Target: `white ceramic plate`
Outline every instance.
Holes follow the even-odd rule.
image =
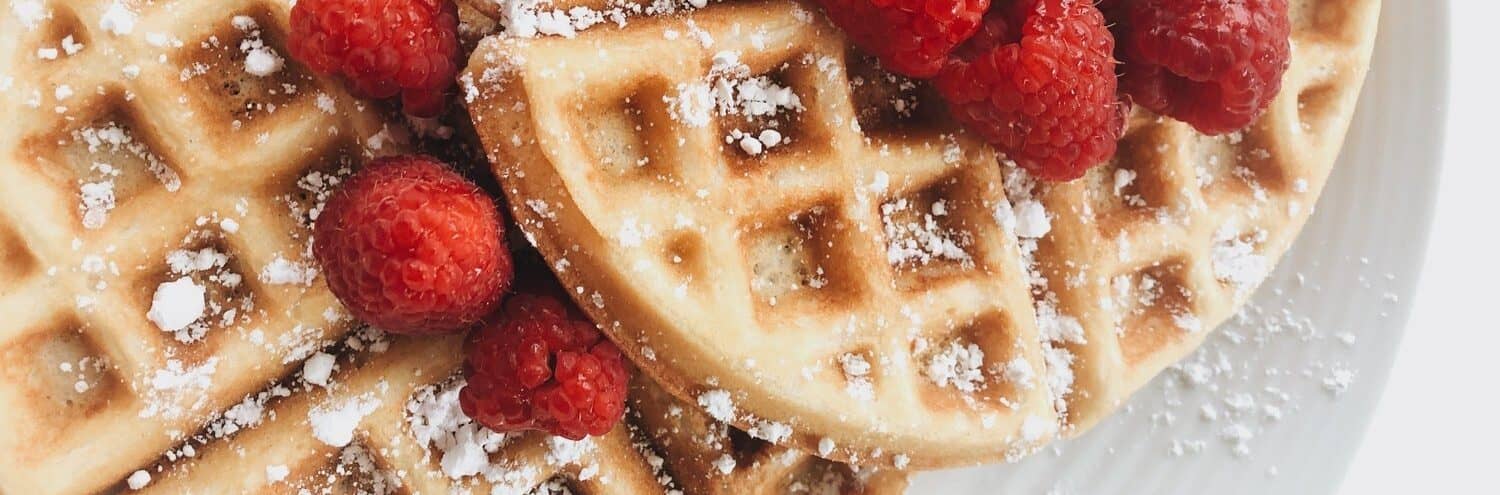
[[[1271,279],[1261,288],[1245,318],[1224,326],[1200,351],[1138,393],[1118,414],[1091,432],[1016,464],[920,474],[910,493],[1121,494],[1329,494],[1336,490],[1356,450],[1383,388],[1401,336],[1426,245],[1442,148],[1448,57],[1447,2],[1386,1],[1374,61],[1346,145],[1316,213]]]

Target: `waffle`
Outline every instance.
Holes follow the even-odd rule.
[[[1373,49],[1380,0],[1291,0],[1293,26],[1291,63],[1279,95],[1265,115],[1245,131],[1222,137],[1204,137],[1185,124],[1137,111],[1130,119],[1115,160],[1075,182],[1041,187],[1014,174],[1006,185],[1013,201],[1038,200],[1051,215],[1051,232],[1028,241],[1040,314],[1050,315],[1049,363],[1068,363],[1074,381],[1070,389],[1055,388],[1071,434],[1080,434],[1101,420],[1157,374],[1198,347],[1207,335],[1241,307],[1293,242],[1310,215],[1335,162],[1354,111]]]
[[[378,155],[410,150],[409,133],[378,108],[350,98],[337,82],[315,77],[287,59],[266,76],[249,75],[251,51],[282,56],[287,10],[284,2],[176,2],[166,6],[132,6],[133,15],[104,22],[109,3],[43,3],[40,18],[0,14],[0,40],[0,111],[17,116],[0,140],[0,314],[7,316],[0,328],[0,420],[9,426],[0,441],[0,493],[96,493],[136,489],[156,493],[359,493],[572,492],[603,494],[681,494],[671,476],[695,480],[731,477],[749,489],[803,486],[846,493],[899,491],[906,478],[894,472],[858,478],[847,468],[799,454],[780,454],[787,464],[744,464],[711,475],[652,443],[677,438],[672,431],[647,439],[632,423],[582,445],[536,434],[503,436],[480,432],[455,409],[461,338],[395,340],[349,319],[310,267],[310,224],[339,179]],[[161,286],[186,280],[205,291],[203,317],[167,333],[158,326],[174,319],[171,304],[155,305]],[[637,398],[634,405],[658,407],[652,398]],[[59,55],[37,59],[40,49]]]
[[[471,115],[519,223],[581,303],[635,362],[673,393],[748,431],[783,430],[780,443],[856,464],[931,466],[1018,455],[1049,438],[1057,417],[1039,372],[1043,367],[1040,342],[1017,245],[992,218],[1005,199],[994,154],[931,114],[938,108],[915,85],[881,74],[815,12],[785,1],[720,4],[682,16],[636,18],[622,28],[601,25],[572,38],[491,38],[477,48],[464,75]],[[735,101],[707,102],[731,83]],[[766,139],[770,129],[786,139]]]
[[[696,429],[657,430],[657,434],[643,435],[639,420],[626,421],[606,435],[575,442],[536,432],[504,435],[477,429],[458,413],[456,394],[461,378],[452,378],[460,366],[461,339],[399,339],[385,348],[346,356],[327,393],[300,393],[266,406],[266,422],[228,442],[210,443],[185,462],[164,462],[147,470],[156,473],[144,493],[188,493],[210,486],[222,493],[570,493],[611,495],[713,493],[685,480],[732,479],[740,483],[737,493],[898,493],[905,485],[904,474],[888,472],[858,477],[846,467],[803,454],[765,449],[765,455],[779,454],[774,463],[744,463],[725,469],[695,463],[695,458],[679,456],[672,446],[700,445]],[[370,404],[343,447],[328,446],[312,417],[347,404]],[[653,393],[649,382],[641,378],[632,392],[630,418],[646,418],[670,408],[687,412],[675,418],[697,418],[666,395]]]
[[[682,403],[649,379],[638,375],[631,385],[630,405],[633,409],[632,417],[639,429],[663,454],[684,492],[696,494],[794,494],[861,493],[869,495],[902,494],[907,484],[906,475],[898,471],[860,469],[823,459],[757,438],[714,419],[693,405]],[[761,436],[770,436],[762,432],[755,432]]]
[[[1379,4],[1376,0],[1293,1],[1293,59],[1282,96],[1253,128],[1224,138],[1203,137],[1182,124],[1137,111],[1115,159],[1072,184],[1042,185],[950,125],[922,87],[883,74],[858,55],[816,11],[786,0],[718,4],[686,14],[596,27],[568,38],[492,38],[480,43],[462,80],[469,111],[518,223],[587,310],[640,366],[672,393],[748,431],[787,431],[780,443],[853,463],[902,467],[939,467],[1018,458],[1056,435],[1082,433],[1168,364],[1191,351],[1252,292],[1304,224],[1338,152],[1368,63]]]
[[[288,374],[301,360],[355,327],[316,276],[308,251],[318,197],[343,173],[380,153],[401,151],[404,132],[373,108],[348,96],[336,82],[321,79],[283,58],[287,2],[255,1],[100,2],[96,1],[42,2],[17,0],[0,15],[0,111],[8,120],[0,134],[0,314],[6,315],[0,327],[0,418],[8,432],[0,437],[0,493],[86,493],[121,486],[126,476],[199,433],[208,419]],[[204,305],[200,318],[187,322],[192,305],[171,304],[195,297]]]

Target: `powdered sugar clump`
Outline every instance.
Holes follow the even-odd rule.
[[[1268,258],[1256,252],[1256,244],[1264,241],[1267,235],[1265,231],[1258,231],[1248,239],[1238,234],[1236,229],[1231,225],[1227,225],[1217,231],[1214,237],[1215,242],[1211,254],[1213,272],[1216,278],[1234,287],[1240,296],[1247,295],[1269,275],[1271,263]]]
[[[336,365],[336,359],[333,355],[322,352],[318,352],[304,362],[302,374],[303,380],[309,383],[325,387],[329,386],[329,380]]]
[[[750,436],[773,444],[777,444],[789,438],[793,432],[791,428],[785,424],[777,422],[765,420],[760,420],[747,431]]]
[[[84,227],[88,229],[98,229],[103,227],[107,219],[108,213],[116,207],[116,198],[114,189],[115,183],[110,179],[97,182],[87,182],[80,185],[81,210],[83,214],[82,222]]]
[[[372,413],[382,402],[369,393],[364,396],[351,398],[340,403],[311,410],[307,415],[315,438],[329,446],[338,447],[346,447],[353,439],[354,431],[365,416]]]
[[[281,70],[284,64],[283,59],[273,50],[268,47],[263,46],[254,48],[247,52],[244,64],[246,72],[257,77],[264,77],[269,76]]]
[[[721,390],[713,390],[702,393],[698,397],[697,402],[712,418],[723,423],[732,423],[736,416],[734,404],[728,391]]]
[[[425,386],[418,389],[405,406],[408,430],[424,450],[434,447],[440,456],[439,465],[443,473],[451,479],[458,480],[470,476],[481,475],[492,481],[502,479],[505,469],[490,462],[489,456],[500,449],[506,443],[506,436],[492,431],[473,421],[463,413],[459,405],[458,396],[465,382],[460,378],[444,387]]]
[[[850,395],[859,400],[867,401],[874,399],[874,392],[873,383],[870,378],[871,365],[861,354],[847,353],[839,356],[839,363],[847,381],[846,390]]]
[[[270,285],[292,285],[311,286],[318,274],[318,268],[312,264],[290,261],[278,255],[269,263],[263,267],[259,275],[260,280]]]
[[[152,478],[148,472],[144,470],[136,470],[127,479],[127,486],[132,490],[140,490],[146,487],[151,482]]]
[[[265,469],[265,475],[268,482],[273,483],[279,482],[285,479],[290,473],[290,469],[285,465],[268,465]]]
[[[734,458],[727,454],[723,454],[711,463],[721,474],[729,474],[733,471],[737,464]]]
[[[982,370],[984,354],[978,346],[972,343],[965,345],[955,342],[949,342],[947,346],[940,349],[927,359],[923,370],[925,375],[940,387],[950,387],[963,392],[972,392],[984,388],[984,378]]]
[[[234,27],[250,35],[241,42],[238,48],[245,54],[244,67],[246,72],[257,77],[266,77],[274,74],[282,69],[284,65],[284,60],[275,50],[265,44],[262,39],[258,24],[253,18],[246,16],[236,16],[230,21]]]
[[[189,277],[183,277],[174,281],[166,282],[159,285],[154,295],[151,307],[146,317],[162,330],[168,332],[177,332],[186,328],[203,316],[206,305],[206,290]]]
[[[117,0],[109,5],[101,17],[99,24],[99,28],[116,36],[122,36],[132,34],[136,21],[136,14],[130,10],[125,4]]]
[[[29,28],[34,28],[38,26],[40,22],[51,17],[51,12],[41,0],[13,0],[11,4],[13,14],[18,18],[23,25]]]

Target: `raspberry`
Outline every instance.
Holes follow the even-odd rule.
[[[501,221],[492,199],[472,183],[432,158],[421,156],[379,158],[354,176],[330,198],[316,221],[314,251],[332,290],[356,317],[375,326],[398,333],[425,334],[456,331],[468,328],[494,310],[512,281],[512,261],[502,239]]]
[[[1150,110],[1187,122],[1205,134],[1219,134],[1244,129],[1264,111],[1280,90],[1282,77],[1289,64],[1289,43],[1290,25],[1287,0],[1133,0],[1120,7],[1120,53],[1123,63],[1122,87],[1139,104]]]
[[[292,7],[289,49],[292,57],[320,73],[344,76],[355,95],[364,98],[381,99],[401,95],[405,112],[417,117],[434,117],[442,111],[446,101],[445,94],[453,83],[460,54],[457,36],[457,8],[451,0],[300,0]]]
[[[950,51],[974,34],[991,0],[819,0],[830,19],[843,30],[857,45],[878,57],[887,69],[910,77],[927,78],[935,76],[941,69]]]
[[[1020,0],[1006,7],[997,7],[987,15],[982,30],[957,51],[934,83],[945,98],[955,118],[991,143],[1011,159],[1047,180],[1070,180],[1081,176],[1090,168],[1106,161],[1113,156],[1124,125],[1124,106],[1118,101],[1112,38],[1103,17],[1090,0]]]
[[[589,320],[556,297],[518,293],[507,302],[503,313],[471,335],[464,371],[468,384],[459,392],[460,405],[466,415],[497,432],[539,429],[573,440],[608,433],[623,416],[628,376],[621,353]]]

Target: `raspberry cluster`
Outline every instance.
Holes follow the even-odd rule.
[[[1006,153],[1008,157],[1045,179],[1071,180],[1113,156],[1124,124],[1124,107],[1118,103],[1114,58],[1114,41],[1102,14],[1090,2],[1079,0],[1023,0],[989,13],[983,30],[962,47],[935,81],[956,119]]]
[[[1206,134],[1219,134],[1243,129],[1262,113],[1280,90],[1281,78],[1288,65],[1290,25],[1286,0],[1099,0],[992,0],[884,0],[820,0],[827,14],[857,45],[879,57],[889,69],[913,77],[933,79],[955,118],[1013,160],[1047,180],[1071,180],[1113,157],[1131,100],[1152,111],[1187,122]]]
[[[540,429],[573,440],[608,433],[623,415],[628,376],[621,353],[592,323],[555,297],[519,293],[507,301],[503,312],[472,335],[464,372],[468,384],[459,392],[460,405],[465,414],[495,431],[501,432]]]
[[[857,44],[878,57],[887,70],[912,77],[927,78],[937,75],[944,65],[950,52],[962,43],[978,29],[981,21],[990,4],[990,0],[819,0],[829,17]]]
[[[346,80],[352,93],[363,98],[382,99],[400,95],[405,113],[419,117],[436,117],[445,107],[448,90],[454,83],[460,51],[457,36],[458,12],[453,0],[299,0],[292,8],[289,50],[294,58],[317,72],[341,76]]]
[[[504,243],[502,222],[490,195],[434,158],[419,156],[379,158],[354,175],[331,197],[317,219],[314,229],[314,252],[330,288],[354,316],[377,327],[398,333],[425,334],[466,330],[494,310],[512,282],[513,264]]]
[[[1125,69],[1120,83],[1137,103],[1148,109],[1183,121],[1208,134],[1233,132],[1247,126],[1264,111],[1280,89],[1282,76],[1289,64],[1290,28],[1286,0],[1132,0],[1119,7],[1120,54]]]

